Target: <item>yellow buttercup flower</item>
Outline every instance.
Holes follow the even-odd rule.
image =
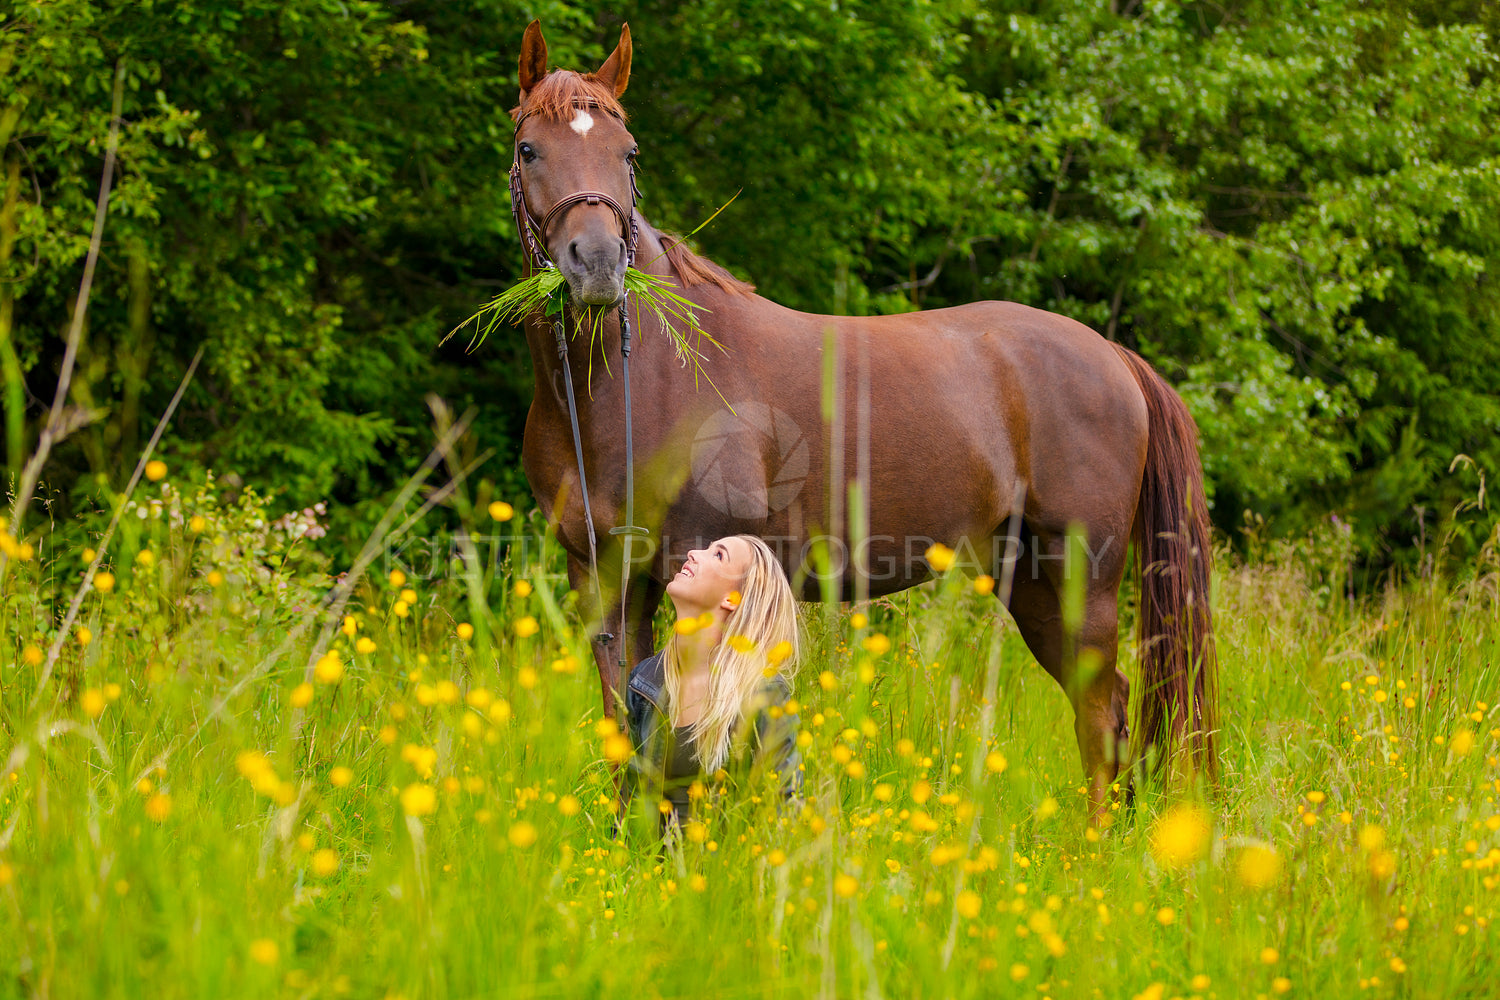
[[[160,460],[153,459],[147,463],[144,471],[147,479],[153,482],[161,481],[167,474],[168,469],[165,463]]]
[[[1449,742],[1449,750],[1456,756],[1465,756],[1472,750],[1475,743],[1475,737],[1473,732],[1467,728],[1461,728],[1452,737]]]
[[[259,964],[268,966],[276,964],[279,959],[279,948],[275,942],[269,939],[262,938],[254,941],[250,944],[249,954],[252,960]]]
[[[1278,854],[1268,846],[1252,845],[1243,849],[1236,860],[1235,873],[1239,882],[1247,888],[1262,889],[1274,884],[1279,878],[1282,870],[1282,863]]]
[[[945,572],[953,565],[955,557],[954,551],[941,543],[935,543],[926,550],[925,555],[926,560],[933,569],[938,572]]]
[[[436,811],[437,805],[437,797],[436,790],[431,786],[424,783],[412,783],[402,790],[399,797],[401,806],[407,816],[420,817],[430,815]]]
[[[501,501],[495,501],[490,504],[488,508],[489,517],[498,522],[505,522],[511,520],[514,515],[514,509],[511,504]]]
[[[107,702],[102,692],[93,688],[87,688],[79,697],[80,708],[92,719],[99,719],[105,710]]]
[[[456,630],[457,637],[462,641],[468,641],[473,638],[475,631],[473,626],[470,623],[464,622],[457,625]]]
[[[111,573],[106,571],[101,571],[96,574],[93,581],[93,585],[96,590],[101,593],[109,593],[115,588],[116,580],[115,576]]]
[[[344,674],[344,667],[337,653],[330,650],[317,660],[314,667],[314,677],[321,684],[334,684],[341,680]]]
[[[523,639],[535,635],[539,630],[539,625],[537,621],[534,617],[528,615],[523,617],[515,622],[514,629],[516,636]]]
[[[629,760],[633,753],[633,749],[630,739],[622,733],[617,730],[610,733],[604,737],[603,748],[605,758],[613,763],[620,764]]]
[[[261,752],[254,750],[246,750],[238,754],[236,758],[236,769],[241,776],[252,781],[257,776],[271,770],[272,765],[267,757]]]
[[[1172,807],[1156,821],[1151,832],[1150,845],[1153,856],[1164,866],[1175,869],[1184,869],[1193,865],[1207,853],[1211,836],[1211,820],[1206,811],[1199,806],[1187,804]]]
[[[1367,860],[1369,870],[1372,876],[1379,880],[1384,880],[1394,875],[1396,868],[1396,857],[1392,851],[1381,849],[1371,853]]]

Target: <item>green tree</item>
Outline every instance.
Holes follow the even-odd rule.
[[[410,467],[429,440],[426,394],[481,408],[475,440],[500,452],[490,471],[513,494],[524,489],[515,459],[531,382],[520,335],[492,337],[478,354],[436,345],[446,331],[520,271],[506,188],[520,29],[540,16],[557,66],[597,66],[628,19],[638,44],[628,104],[642,149],[643,208],[658,225],[690,230],[741,189],[740,198],[697,238],[703,249],[792,307],[871,313],[1006,297],[1065,313],[1141,350],[1179,386],[1200,421],[1217,522],[1232,530],[1249,507],[1294,533],[1337,513],[1377,558],[1398,557],[1478,486],[1474,470],[1448,471],[1459,453],[1490,473],[1500,466],[1500,305],[1493,270],[1500,255],[1500,155],[1494,6],[1471,0],[1184,3],[1086,0],[800,3],[795,0],[603,4],[581,2],[270,0],[56,0],[0,5],[0,172],[9,200],[0,234],[0,368],[5,372],[7,457],[14,467],[52,390],[92,215],[116,65],[127,81],[118,173],[74,401],[98,417],[60,451],[49,473],[58,486],[118,475],[200,344],[206,359],[168,444],[169,454],[285,491],[287,502],[373,501]],[[1467,520],[1471,543],[1495,525],[1488,513]]]

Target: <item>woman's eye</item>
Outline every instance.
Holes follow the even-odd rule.
[[[518,148],[523,161],[528,163],[534,160],[536,155],[533,147],[528,143],[521,143]]]

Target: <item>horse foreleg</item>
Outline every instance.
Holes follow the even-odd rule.
[[[621,683],[628,683],[630,671],[634,670],[635,665],[654,651],[653,621],[666,586],[650,576],[643,576],[631,582],[628,596],[630,607],[625,659],[628,669]]]
[[[617,595],[606,597],[607,606],[603,609],[599,630],[591,635],[591,645],[600,679],[603,711],[605,717],[614,718],[617,711],[617,695],[622,695],[624,680],[619,669],[620,645],[625,641],[622,627],[623,613]],[[581,610],[586,623],[601,612],[596,608],[595,588],[586,563],[570,554],[567,560],[568,577],[573,590],[579,594]],[[606,634],[611,637],[607,641],[602,637]]]

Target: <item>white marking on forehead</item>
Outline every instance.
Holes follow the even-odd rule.
[[[578,134],[585,137],[594,125],[594,119],[586,110],[578,109],[574,119],[570,122],[570,127]]]

